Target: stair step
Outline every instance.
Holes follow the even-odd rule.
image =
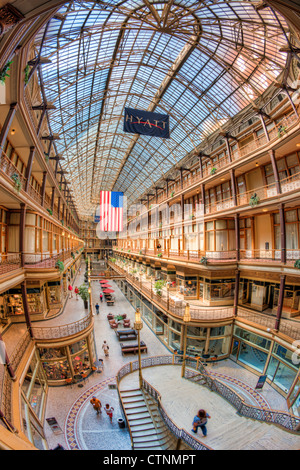
[[[153,449],[157,449],[161,450],[162,448],[162,446],[158,443],[159,444],[154,445],[156,444],[148,445],[134,445],[134,450],[144,450]]]
[[[140,426],[135,426],[135,429],[131,429],[132,435],[135,435],[137,433],[145,433],[143,432],[151,431],[151,432],[155,431],[155,427],[154,427],[153,423],[149,423],[149,425],[145,424],[141,424]]]
[[[130,423],[130,426],[131,428],[143,425],[149,424],[153,424],[151,419],[145,419],[143,420],[136,420]]]
[[[150,444],[154,442],[156,443],[159,442],[156,435],[152,435],[154,436],[147,436],[141,437],[143,436],[137,437],[135,436],[133,440],[134,440],[134,444],[144,443],[148,443]]]
[[[124,404],[133,404],[140,403],[144,403],[144,400],[143,399],[135,400],[128,400],[123,398],[123,400],[122,398]]]
[[[130,416],[136,415],[141,413],[145,413],[147,412],[149,416],[149,413],[147,407],[144,407],[144,408],[140,410],[136,410],[136,408],[133,408],[134,411],[127,412],[129,411],[127,409],[125,410],[127,415]]]
[[[126,415],[128,416],[128,420],[130,423],[135,421],[138,420],[142,419],[151,418],[151,417],[148,411],[147,412],[143,412],[137,413],[133,415]]]
[[[133,408],[137,408],[142,406],[146,406],[144,401],[134,402],[124,402],[123,400],[123,403],[126,409]]]

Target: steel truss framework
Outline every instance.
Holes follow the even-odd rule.
[[[39,76],[48,103],[56,106],[47,112],[52,133],[61,136],[56,144],[57,150],[64,158],[62,165],[69,174],[70,185],[79,215],[84,216],[91,215],[98,203],[100,189],[123,191],[131,203],[150,191],[168,171],[188,155],[197,151],[200,143],[216,130],[220,129],[244,108],[259,101],[261,95],[285,70],[287,55],[279,50],[289,44],[289,31],[284,19],[269,8],[256,9],[258,1],[185,0],[153,1],[149,0],[106,0],[99,2],[73,1],[65,4],[35,38],[33,44],[35,54],[50,59],[51,63],[44,65]],[[123,133],[124,107],[128,107],[170,114],[171,139],[164,139]]]

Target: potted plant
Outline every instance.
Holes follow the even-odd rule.
[[[278,129],[278,138],[279,138],[284,134],[286,133],[287,129],[287,127],[282,125],[279,125],[277,131]]]
[[[63,272],[65,268],[64,265],[64,263],[62,261],[58,260],[55,265],[55,269],[56,268],[61,272]]]
[[[87,309],[88,309],[89,291],[87,286],[83,285],[81,285],[78,290],[79,290],[79,295],[82,299],[84,303],[84,308]]]
[[[174,197],[175,191],[172,191],[171,193],[171,197]]]
[[[139,254],[142,255],[142,250],[139,250]]]
[[[48,211],[51,216],[53,213],[52,209],[48,208],[47,207],[47,211]]]
[[[3,85],[4,84],[7,77],[9,77],[9,74],[7,73],[10,69],[10,65],[12,64],[12,61],[8,61],[0,71],[0,81]]]
[[[295,268],[300,269],[300,259],[299,259],[295,261],[294,266]]]
[[[13,173],[13,175],[11,177],[15,184],[14,183],[14,187],[18,193],[21,189],[21,181],[19,176],[18,173]]]
[[[24,81],[26,85],[27,85],[29,78],[30,67],[29,64],[27,64],[24,70]]]
[[[163,257],[162,256],[162,253],[158,253],[157,256],[159,258]]]
[[[210,172],[211,175],[214,175],[216,173],[217,169],[216,167],[213,167]]]
[[[164,287],[165,283],[165,281],[163,280],[157,280],[154,285],[154,289],[156,294],[160,296],[162,295],[162,288]]]
[[[208,262],[208,261],[207,257],[203,256],[200,261],[200,263],[206,266]]]
[[[252,207],[254,207],[259,203],[260,199],[255,192],[251,197],[249,201],[249,205]]]
[[[116,262],[116,258],[110,258],[110,262],[115,263]]]
[[[71,252],[71,256],[74,260],[75,259],[75,255],[74,252]]]

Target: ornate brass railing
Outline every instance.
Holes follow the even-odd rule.
[[[178,441],[179,439],[184,441],[191,449],[200,450],[211,450],[211,448],[205,445],[196,439],[186,431],[176,425],[168,415],[161,403],[161,397],[158,391],[143,379],[143,389],[157,401],[159,410],[162,418],[170,431]],[[169,365],[176,364],[181,360],[176,356],[170,356],[158,356],[143,358],[141,364],[142,368],[164,365]],[[139,369],[139,361],[134,361],[126,364],[119,370],[116,377],[118,389],[119,389],[119,384],[123,377]]]
[[[205,368],[199,359],[197,361],[192,358],[187,358],[186,365],[198,371],[205,379],[207,386],[213,391],[219,394],[235,407],[240,415],[249,418],[273,424],[281,427],[284,429],[294,433],[300,432],[300,417],[296,416],[284,411],[261,408],[256,407],[250,404],[247,404],[243,398],[231,388],[210,375],[209,371]],[[184,378],[191,379],[190,371],[186,369]]]
[[[54,327],[32,327],[33,335],[36,340],[49,339],[57,339],[66,337],[74,335],[79,333],[83,331],[88,328],[91,324],[93,320],[92,315],[88,315],[85,317],[75,322],[63,325],[59,325]]]

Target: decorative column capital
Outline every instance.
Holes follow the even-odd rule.
[[[24,15],[18,10],[9,3],[8,3],[1,8],[0,9],[0,36],[4,35],[5,33],[11,29],[24,18]]]

